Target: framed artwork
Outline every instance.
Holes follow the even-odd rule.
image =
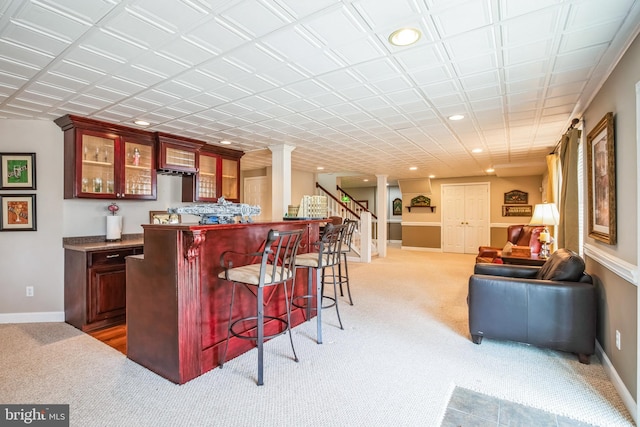
[[[395,198],[392,202],[392,214],[395,215],[402,215],[402,200],[399,198]]]
[[[588,233],[590,237],[611,245],[616,244],[616,182],[613,114],[609,111],[589,133],[587,137],[588,206]]]
[[[181,215],[177,214],[170,214],[166,211],[149,211],[149,220],[150,224],[177,224],[181,223]]]
[[[0,231],[36,231],[36,194],[22,194],[20,195],[0,195]]]
[[[13,190],[11,189],[24,190],[29,189],[36,190],[35,153],[0,153],[0,171],[1,175],[0,190]]]
[[[528,193],[518,190],[513,190],[508,192],[504,193],[504,204],[528,204]]]
[[[507,217],[523,216],[528,217],[532,217],[532,205],[520,206],[508,206],[502,205],[502,216]]]

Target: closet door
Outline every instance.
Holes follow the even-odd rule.
[[[478,184],[443,185],[442,189],[443,205],[443,251],[457,253],[477,253],[478,247],[489,243],[489,185],[485,183]]]

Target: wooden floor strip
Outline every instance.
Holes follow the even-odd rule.
[[[89,332],[90,335],[126,355],[126,324],[122,324],[114,326],[101,329],[95,331]]]

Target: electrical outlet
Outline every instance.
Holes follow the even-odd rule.
[[[26,289],[26,296],[29,297],[33,297],[34,295],[34,287],[32,286],[27,286]]]
[[[621,335],[619,330],[616,330],[616,348],[619,350],[621,350]]]

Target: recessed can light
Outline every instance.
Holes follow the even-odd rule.
[[[414,171],[418,169],[416,166],[413,166],[408,169]]]
[[[396,46],[407,46],[415,43],[421,38],[421,33],[418,29],[414,28],[402,28],[395,31],[390,35],[388,39],[390,43]]]
[[[476,148],[472,150],[472,153],[481,153],[483,150],[480,148]]]
[[[226,140],[222,140],[221,139],[220,144],[225,145],[230,145],[231,143],[231,141]]]
[[[324,167],[320,166],[319,167],[318,165],[317,170],[324,170]]]
[[[149,122],[142,120],[136,120],[133,122],[137,125],[142,126],[149,126],[150,124]]]
[[[435,178],[435,175],[431,174],[432,175],[429,175],[430,180],[431,179]]]
[[[493,168],[490,168],[486,169],[486,171],[487,173],[491,173],[495,172],[495,169]]]
[[[455,121],[464,119],[464,115],[456,114],[458,115],[455,115],[449,116],[449,120]]]

